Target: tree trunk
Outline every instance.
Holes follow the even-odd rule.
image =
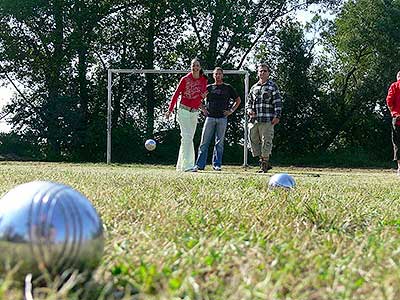
[[[88,10],[84,2],[77,1],[75,6],[76,26],[76,51],[78,58],[78,62],[77,69],[78,75],[77,79],[79,100],[79,121],[76,134],[76,144],[79,148],[79,156],[84,159],[88,158],[86,148],[87,148],[89,116],[88,108],[89,104],[89,84],[86,78],[88,70],[88,60],[90,37],[90,31],[93,29],[91,23],[87,25],[87,21],[85,18],[86,13]]]
[[[46,123],[48,124],[47,137],[49,147],[48,158],[50,160],[59,160],[61,157],[61,145],[58,137],[60,134],[58,120],[59,114],[56,101],[59,101],[61,69],[63,57],[63,33],[64,29],[63,18],[63,0],[55,0],[53,3],[53,11],[55,24],[54,37],[54,51],[50,58],[49,66],[49,72],[46,79],[48,88],[48,99],[46,115]]]
[[[152,137],[154,130],[154,111],[155,107],[154,86],[154,74],[146,74],[146,108],[147,112],[146,119],[146,137]],[[151,4],[150,7],[149,29],[148,30],[146,50],[147,54],[145,57],[145,62],[144,64],[146,69],[154,69],[155,49],[154,50],[155,42],[155,26],[153,20],[154,20],[153,16],[156,14],[154,5],[157,4]]]
[[[209,69],[215,67],[216,59],[217,52],[218,38],[220,34],[221,25],[220,7],[219,9],[218,3],[216,8],[215,8],[213,24],[212,25],[209,44],[206,55],[205,67]]]

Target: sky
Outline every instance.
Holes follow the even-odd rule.
[[[3,107],[10,99],[15,90],[11,85],[6,85],[8,86],[0,87],[0,111],[1,111]],[[311,20],[315,13],[314,12],[317,8],[317,6],[313,5],[308,9],[310,10],[306,11],[301,11],[297,13],[296,12],[296,17],[300,22],[305,24],[306,22]],[[0,132],[6,132],[10,131],[11,127],[11,126],[7,124],[4,120],[0,120]],[[324,15],[324,17],[333,19],[332,18],[335,16],[329,15]]]

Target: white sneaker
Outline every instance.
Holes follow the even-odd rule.
[[[400,178],[400,169],[397,169],[397,176],[399,176]]]
[[[191,168],[185,170],[184,172],[197,172],[198,170],[198,168],[196,164],[195,166],[194,166]]]
[[[222,168],[218,166],[214,166],[213,169],[215,171],[221,171],[222,169]]]

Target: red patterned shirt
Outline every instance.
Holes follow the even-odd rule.
[[[169,105],[169,111],[173,111],[179,97],[181,95],[181,103],[189,107],[197,109],[200,107],[202,99],[202,94],[206,92],[207,86],[207,77],[201,76],[196,79],[193,77],[192,73],[189,73],[183,77],[182,77],[178,85]]]

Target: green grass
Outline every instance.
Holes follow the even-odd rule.
[[[391,170],[369,170],[274,168],[270,174],[256,174],[254,169],[225,166],[222,172],[177,173],[172,166],[114,165],[29,163],[0,163],[0,193],[5,193],[16,185],[35,180],[50,180],[70,185],[84,194],[91,200],[103,220],[106,234],[105,254],[99,267],[88,283],[74,276],[62,290],[57,282],[48,282],[45,287],[34,286],[34,299],[296,299],[400,299],[400,180]],[[9,273],[0,275],[0,299],[23,299],[23,286]],[[289,192],[282,190],[268,190],[267,186],[270,175],[282,172],[290,173],[296,179],[297,188]]]

